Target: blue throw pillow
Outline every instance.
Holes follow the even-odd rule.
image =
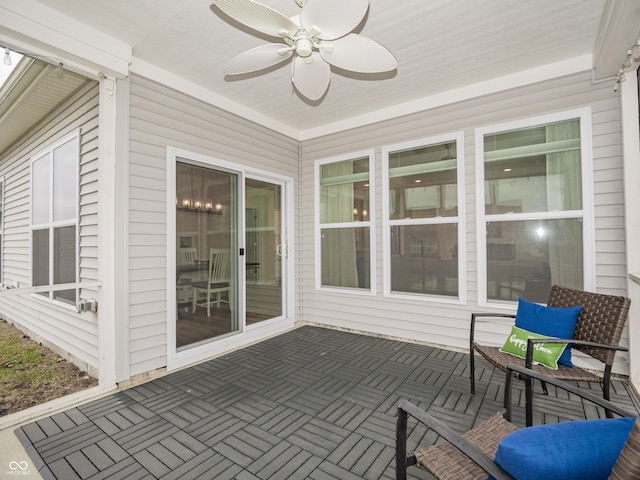
[[[558,479],[603,480],[608,478],[622,450],[636,419],[625,417],[624,418],[578,421],[570,421],[557,424],[541,425],[521,429],[505,437],[499,445],[494,462],[517,480],[554,480]]]
[[[519,298],[518,307],[515,320],[515,325],[520,328],[542,335],[564,339],[573,339],[575,329],[578,317],[582,310],[582,306],[569,307],[565,308],[555,307],[547,307]],[[570,344],[567,346],[557,362],[561,365],[572,367]]]

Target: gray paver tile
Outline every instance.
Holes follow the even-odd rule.
[[[164,476],[168,474],[173,470],[157,457],[147,450],[141,450],[133,455],[136,461],[140,464],[153,475],[158,478]]]
[[[340,398],[332,403],[319,413],[318,418],[337,426],[352,431],[365,421],[373,411],[361,405],[356,404],[350,401]]]
[[[188,461],[196,455],[201,453],[209,448],[208,446],[182,431],[179,431],[171,436],[160,441],[161,444],[181,458],[184,461]]]
[[[117,434],[112,437],[123,449],[130,453],[135,453],[156,442],[158,442],[178,431],[177,427],[165,421],[160,417],[155,418],[134,426]]]
[[[257,426],[272,434],[285,438],[292,434],[313,417],[293,408],[284,406],[280,406],[252,423]]]
[[[38,421],[39,428],[40,427],[48,438],[49,437],[61,432],[62,430],[51,417],[49,417]]]
[[[229,435],[231,435],[246,425],[246,422],[240,420],[227,412],[221,411],[214,414],[209,418],[203,419],[188,427],[186,431],[198,440],[209,446],[214,445]]]
[[[66,459],[62,458],[49,463],[48,464],[50,471],[54,476],[53,478],[68,480],[78,480],[83,479],[76,472]]]
[[[40,441],[35,445],[43,459],[47,463],[55,461],[82,449],[99,441],[107,437],[98,427],[91,423],[87,423],[66,431],[62,434],[55,435],[45,440]]]
[[[77,473],[80,478],[87,478],[99,472],[98,468],[92,463],[82,451],[78,451],[71,454],[66,457],[65,458],[69,464]]]
[[[235,480],[261,480],[260,478],[250,473],[245,470],[242,471],[236,475]]]
[[[131,457],[129,457],[124,460],[113,465],[91,477],[91,480],[140,480],[149,477],[149,472],[145,469]]]
[[[52,416],[51,418],[60,429],[62,431],[64,431],[74,427],[81,423],[85,423],[83,422],[88,420],[83,416],[85,421],[77,422],[73,416],[69,415],[65,412],[63,412]]]
[[[309,477],[310,479],[317,480],[360,480],[362,478],[332,463],[326,461],[321,463],[318,467]]]
[[[96,445],[116,463],[121,461],[128,457],[129,455],[124,449],[111,438],[106,438],[97,442]]]
[[[32,424],[25,425],[17,429],[16,432],[22,432],[25,436],[31,443],[35,443],[40,441],[46,439],[47,437],[46,433],[41,429],[37,423],[30,423]]]
[[[102,471],[115,463],[114,459],[109,456],[105,451],[96,444],[89,445],[89,446],[82,450],[82,452],[86,458],[91,464],[95,466],[98,471]]]
[[[335,400],[332,396],[323,394],[314,390],[305,390],[295,397],[285,402],[286,405],[306,414],[313,416],[317,415]]]

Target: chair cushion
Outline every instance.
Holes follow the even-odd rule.
[[[546,307],[520,298],[516,315],[515,324],[518,327],[541,335],[565,339],[573,339],[577,321],[579,315],[582,310],[582,306],[569,307],[565,308],[555,307]],[[573,366],[571,359],[571,348],[568,344],[557,363],[570,367]]]
[[[636,480],[640,478],[640,420],[636,420],[623,449],[611,473],[609,480]]]
[[[546,336],[538,334],[513,326],[508,337],[500,351],[506,353],[522,358],[525,358],[527,347],[527,338],[547,338]],[[560,343],[556,344],[552,343],[543,343],[534,345],[533,359],[534,363],[538,363],[554,370],[558,370],[558,360],[567,346],[568,345]]]
[[[603,480],[608,478],[616,462],[634,424],[636,418],[625,418],[571,421],[561,423],[535,426],[519,430],[505,437],[499,445],[494,461],[517,480],[547,480],[562,479]]]

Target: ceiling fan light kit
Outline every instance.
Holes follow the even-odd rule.
[[[291,78],[294,86],[300,94],[312,101],[319,101],[327,91],[330,81],[331,65],[342,69],[365,74],[391,71],[397,68],[397,62],[392,53],[376,41],[352,32],[363,19],[369,7],[369,0],[294,0],[302,8],[299,15],[288,17],[269,7],[253,0],[214,0],[212,5],[233,19],[256,31],[278,38],[285,43],[271,43],[248,50],[233,58],[224,68],[225,75],[240,75],[265,69],[283,62],[293,57]]]

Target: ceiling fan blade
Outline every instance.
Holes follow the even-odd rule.
[[[349,33],[361,22],[365,15],[369,6],[369,0],[307,0],[302,9],[300,16],[301,23],[307,31],[320,30],[317,38],[324,40],[333,40],[341,37]]]
[[[295,87],[302,95],[313,101],[320,99],[326,91],[330,82],[330,66],[321,57],[316,51],[311,56],[306,59],[298,56],[294,58],[292,74],[292,80]],[[307,61],[311,58],[311,62]]]
[[[282,62],[288,59],[293,55],[291,50],[281,53],[286,47],[281,44],[267,44],[249,50],[242,53],[234,58],[225,66],[224,71],[225,75],[235,75],[248,73],[267,68]]]
[[[214,0],[211,9],[215,6],[232,18],[241,23],[253,29],[266,34],[278,37],[291,36],[297,32],[298,28],[291,20],[279,12],[263,4],[250,0]]]
[[[366,37],[356,34],[350,34],[345,37],[323,44],[327,47],[320,49],[320,54],[325,61],[332,65],[346,70],[363,73],[376,73],[394,70],[397,66],[397,61],[393,54],[383,46],[377,42]]]

